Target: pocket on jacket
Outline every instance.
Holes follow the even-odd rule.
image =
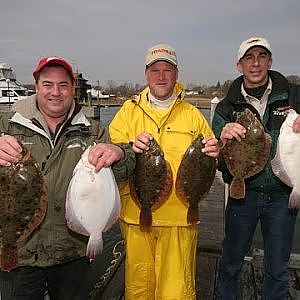
[[[165,146],[164,148],[168,151],[175,151],[179,153],[184,153],[191,143],[194,140],[197,133],[195,129],[186,127],[184,125],[179,127],[180,126],[173,125],[171,124],[166,126],[164,139],[163,139]]]

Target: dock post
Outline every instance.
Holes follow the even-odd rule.
[[[211,100],[211,104],[210,117],[210,123],[212,123],[212,118],[213,120],[214,113],[216,106],[220,101],[221,100],[217,97],[215,97]]]

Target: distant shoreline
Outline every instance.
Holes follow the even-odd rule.
[[[127,99],[115,97],[111,97],[108,99],[94,99],[90,102],[79,102],[84,106],[121,106]],[[211,105],[211,98],[201,97],[192,97],[186,96],[184,100],[194,105],[199,108],[210,109]]]

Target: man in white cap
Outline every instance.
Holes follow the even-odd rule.
[[[63,58],[53,56],[41,59],[33,73],[35,81],[36,94],[16,103],[15,112],[2,113],[0,119],[0,166],[9,166],[17,162],[22,158],[20,142],[30,149],[31,154],[36,160],[45,178],[47,193],[47,212],[43,221],[27,240],[18,245],[19,264],[9,266],[10,272],[0,271],[0,284],[1,296],[2,300],[22,299],[41,300],[47,292],[52,300],[79,300],[88,299],[91,267],[89,259],[85,257],[87,241],[83,236],[68,230],[65,218],[65,201],[68,187],[73,171],[83,152],[89,145],[93,145],[89,154],[89,160],[97,172],[103,167],[111,166],[118,181],[124,180],[133,172],[135,161],[134,153],[129,144],[122,144],[116,145],[109,143],[108,132],[97,121],[85,116],[80,105],[74,101],[75,85],[75,78],[71,65]],[[15,216],[17,222],[22,222]]]
[[[298,209],[297,205],[289,205],[289,197],[291,189],[279,180],[272,172],[270,161],[273,157],[276,150],[278,135],[281,126],[291,106],[300,113],[300,87],[288,83],[287,79],[278,72],[270,70],[272,63],[272,53],[270,44],[264,37],[251,37],[241,43],[238,52],[237,69],[243,75],[234,80],[230,87],[227,96],[217,105],[212,123],[215,134],[225,145],[228,140],[235,139],[240,140],[245,138],[246,129],[235,121],[235,113],[242,111],[247,108],[256,114],[272,138],[272,147],[269,161],[263,171],[246,181],[246,194],[244,199],[234,199],[229,197],[226,209],[225,226],[225,235],[220,263],[215,295],[215,299],[237,299],[237,280],[246,254],[250,250],[254,232],[257,225],[260,220],[264,244],[265,264],[264,281],[262,295],[262,299],[288,299],[288,282],[289,278],[287,265],[292,247],[295,223]],[[220,154],[219,168],[222,172],[224,181],[230,185],[232,178]],[[300,132],[300,118],[298,117],[293,126],[295,132]]]
[[[195,284],[195,270],[197,235],[196,225],[187,224],[187,206],[177,197],[174,187],[164,203],[152,213],[152,227],[146,231],[140,229],[139,222],[140,209],[130,194],[128,185],[121,188],[122,211],[120,224],[125,241],[126,256],[125,269],[125,300],[164,299],[190,300],[196,299]],[[110,124],[109,132],[113,142],[132,142],[133,151],[140,153],[147,149],[150,142],[153,138],[160,144],[166,159],[170,164],[173,175],[173,187],[180,162],[186,150],[194,139],[201,133],[205,138],[205,153],[212,157],[217,157],[219,152],[217,142],[207,121],[196,107],[184,101],[184,88],[178,81],[178,64],[175,51],[170,45],[159,44],[152,47],[147,51],[145,62],[145,75],[148,85],[135,99],[126,101]]]

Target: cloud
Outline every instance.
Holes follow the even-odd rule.
[[[44,1],[28,0],[24,1],[4,0],[1,6],[0,26],[1,30],[0,49],[0,60],[9,63],[15,68],[18,79],[26,83],[33,82],[31,72],[40,57],[48,55],[59,55],[66,58],[94,85],[98,79],[104,85],[109,79],[118,82],[133,82],[144,83],[144,55],[147,48],[158,42],[167,42],[176,48],[179,58],[180,78],[185,83],[191,82],[207,84],[225,81],[238,75],[235,66],[237,48],[242,40],[254,34],[263,35],[271,41],[274,57],[274,66],[287,75],[291,74],[300,75],[299,64],[297,64],[300,45],[297,35],[300,30],[300,21],[298,15],[300,5],[298,0],[262,0],[245,1],[241,0],[204,1],[154,0],[150,1],[116,0],[105,1],[101,0],[60,0]]]

